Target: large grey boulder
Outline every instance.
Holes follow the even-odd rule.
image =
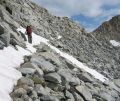
[[[79,94],[74,91],[72,91],[72,93],[75,99],[75,101],[85,101]],[[73,99],[72,101],[74,101]]]
[[[13,30],[9,24],[5,22],[0,23],[3,25],[4,29],[4,33],[0,35],[0,40],[4,43],[6,47],[10,45],[8,44],[12,44],[13,46],[18,45],[24,48],[25,48],[26,45],[25,44],[22,37],[21,37],[17,31]]]
[[[22,68],[30,68],[34,70],[36,70],[36,72],[40,75],[38,76],[42,76],[44,74],[42,70],[43,69],[41,69],[34,63],[26,62],[28,63],[24,63],[21,67]]]
[[[23,101],[25,99],[17,98],[13,98],[13,101]]]
[[[40,52],[39,54],[49,61],[51,63],[59,67],[59,68],[65,66],[63,62],[63,59],[59,58],[61,57],[59,56],[53,52],[52,51],[50,52],[41,52],[43,53]]]
[[[67,83],[67,82],[73,85],[79,85],[80,83],[80,82],[79,78],[78,78],[73,75],[72,76],[71,70],[67,69],[59,69],[58,72],[59,76],[60,74],[63,79],[62,81],[64,85],[65,84]]]
[[[21,66],[22,67],[18,69],[23,75],[27,75],[28,74],[32,75],[37,71],[35,67],[29,62],[25,63]]]
[[[4,7],[0,5],[0,16],[2,19],[2,20],[6,21],[9,25],[14,26],[16,28],[18,28],[20,26],[16,21],[12,19],[8,12],[4,9]]]
[[[27,75],[28,74],[33,75],[36,71],[36,69],[30,68],[20,68],[19,70],[23,75]]]
[[[97,95],[100,96],[103,100],[104,101],[116,101],[116,99],[111,95],[110,95],[106,92],[101,92]]]
[[[75,88],[78,92],[84,99],[88,101],[92,101],[92,95],[89,90],[89,89],[84,86],[80,85],[82,86],[76,86]]]
[[[50,62],[45,60],[44,58],[40,57],[33,57],[31,60],[31,62],[39,66],[39,68],[40,68],[44,71],[42,72],[48,73],[56,71],[55,70],[55,66],[51,63]]]
[[[59,101],[56,97],[47,95],[45,95],[39,98],[41,99],[39,100],[44,101]]]
[[[87,82],[91,83],[95,80],[94,79],[91,74],[91,77],[90,74],[83,72],[85,73],[81,73],[77,75],[79,79],[85,82]]]
[[[64,99],[65,97],[63,92],[57,91],[51,91],[50,97],[51,96],[53,96],[60,100]]]
[[[22,68],[30,68],[34,69],[34,65],[32,63],[28,62],[21,65]]]
[[[60,84],[50,82],[46,82],[46,85],[50,88],[55,91],[61,91],[61,92],[66,88]]]
[[[19,81],[18,79],[18,85],[27,85],[33,87],[34,87],[34,84],[33,80],[30,79],[26,77],[22,77]]]
[[[18,88],[17,90],[16,88],[12,95],[15,97],[19,97],[18,98],[22,97],[22,96],[27,94],[27,91],[26,90],[22,88]]]
[[[62,82],[61,79],[60,75],[56,73],[51,73],[47,74],[44,76],[46,81],[47,81],[60,84]]]
[[[35,100],[38,98],[37,92],[33,90],[32,93],[31,97],[34,101]]]
[[[0,40],[4,43],[6,47],[9,46],[10,40],[10,33],[7,32],[1,35],[0,36]]]
[[[34,101],[27,95],[23,95],[21,99],[23,100],[21,101]]]
[[[36,91],[38,96],[41,97],[43,95],[49,95],[51,90],[51,89],[44,88],[42,85],[38,84],[36,85],[35,86],[35,91]]]
[[[3,49],[5,45],[0,39],[0,49]]]
[[[20,36],[25,40],[23,41],[27,41],[27,39],[25,35],[25,33],[23,33],[20,31],[18,32],[22,35]]]
[[[37,50],[37,52],[50,52],[51,50],[51,48],[47,45],[45,43],[41,42],[40,45],[38,45],[36,46]]]
[[[120,79],[115,79],[114,82],[116,86],[120,88]]]
[[[70,99],[74,101],[75,100],[72,94],[71,92],[70,94],[70,92],[66,90],[65,93],[65,97],[68,99]]]
[[[1,24],[0,26],[0,35],[3,34],[4,34],[4,28]]]
[[[34,84],[38,84],[45,85],[45,81],[44,78],[40,77],[36,75],[30,77],[34,82]]]

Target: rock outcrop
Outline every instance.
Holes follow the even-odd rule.
[[[120,41],[120,27],[119,29],[120,25],[120,15],[118,15],[113,17],[112,16],[112,20],[111,18],[110,20],[105,22],[95,30],[92,32],[96,33],[96,38],[103,41],[116,40]]]

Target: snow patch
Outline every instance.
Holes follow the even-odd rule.
[[[57,39],[61,39],[63,37],[59,35]]]
[[[110,40],[110,42],[113,46],[118,47],[120,46],[120,42],[118,42],[114,40]]]
[[[15,69],[20,65],[20,63],[24,62],[23,61],[23,56],[26,55],[30,55],[30,52],[29,52],[22,48],[18,46],[16,46],[18,49],[18,51],[13,48],[14,47],[9,46],[9,47],[3,49],[5,50],[0,50],[0,101],[11,101],[11,99],[9,95],[9,94],[12,90],[14,85],[16,84],[18,79],[22,77],[20,76],[22,76],[20,72]]]
[[[60,51],[60,50],[53,46],[49,44],[47,45],[51,47],[51,49],[52,49],[56,51],[58,53],[63,57],[68,60],[72,63],[76,65],[78,67],[84,70],[92,75],[97,79],[103,82],[106,82],[104,81],[109,80],[101,74],[99,73],[95,70],[88,67],[76,59],[72,56],[71,56],[66,53]]]

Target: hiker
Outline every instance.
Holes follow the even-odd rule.
[[[32,30],[31,25],[29,26],[27,26],[26,31],[27,36],[28,34],[28,42],[31,43],[32,43]]]

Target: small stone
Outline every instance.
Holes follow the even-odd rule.
[[[26,77],[22,77],[19,81],[18,79],[18,86],[23,85],[27,85],[33,87],[34,87],[34,83],[33,80],[30,79]]]
[[[120,79],[115,79],[114,82],[116,86],[120,88]]]
[[[22,88],[19,88],[15,90],[12,94],[13,96],[19,98],[23,95],[26,95],[27,93],[27,91],[26,90]]]
[[[56,73],[50,73],[44,76],[46,81],[47,81],[59,84],[62,82],[61,79],[60,75]]]

